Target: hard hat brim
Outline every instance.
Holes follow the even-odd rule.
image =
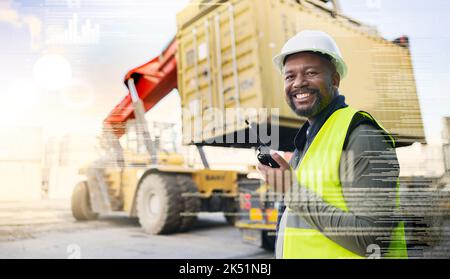
[[[281,74],[283,74],[284,62],[285,58],[290,55],[303,52],[317,52],[328,55],[333,59],[332,63],[336,66],[336,70],[339,74],[341,79],[343,79],[347,74],[348,69],[346,64],[342,58],[338,56],[334,53],[325,51],[323,49],[319,49],[309,48],[311,49],[298,50],[284,53],[277,55],[273,58],[273,62],[275,66],[280,73]]]

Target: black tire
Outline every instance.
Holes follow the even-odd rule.
[[[275,251],[276,237],[275,231],[266,231],[264,230],[260,233],[262,233],[262,248],[268,251]]]
[[[234,226],[237,220],[237,217],[234,215],[230,215],[230,213],[224,213],[225,218],[228,224],[232,226]]]
[[[229,225],[234,226],[238,218],[237,217],[239,205],[238,201],[234,198],[226,198],[223,200],[224,210],[224,216],[226,220]]]
[[[181,190],[181,192],[184,208],[183,208],[181,224],[179,230],[183,232],[187,231],[193,226],[197,219],[197,215],[200,210],[201,206],[201,201],[199,197],[194,195],[198,192],[198,188],[191,176],[185,175],[177,175],[177,183]]]
[[[178,187],[175,175],[161,174],[148,174],[141,183],[138,191],[137,200],[137,213],[139,220],[139,222],[146,233],[153,234],[169,234],[178,231],[180,227],[182,219],[180,215],[183,209],[183,205],[180,188]]]
[[[98,214],[92,211],[91,203],[90,202],[89,189],[86,181],[80,181],[74,188],[71,199],[71,208],[72,214],[77,221],[83,221],[94,220],[98,218]]]

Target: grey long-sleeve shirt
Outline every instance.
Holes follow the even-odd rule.
[[[286,195],[285,203],[291,210],[301,215],[306,225],[319,230],[330,239],[345,248],[361,256],[367,256],[376,251],[378,246],[381,254],[387,249],[391,232],[397,221],[395,214],[396,190],[396,183],[399,173],[398,161],[395,151],[388,142],[385,134],[378,128],[362,119],[354,119],[352,128],[346,140],[340,163],[340,178],[342,186],[342,193],[349,211],[345,212],[327,203],[314,193],[301,186],[296,188]],[[291,163],[295,170],[310,144],[320,128],[329,116],[336,110],[345,106],[343,95],[338,97],[319,117],[316,126],[306,127],[300,131],[298,137],[303,132],[306,137],[297,148]],[[277,257],[281,257],[282,243],[282,237],[278,236],[276,249]],[[307,127],[309,132],[307,137],[305,131]]]

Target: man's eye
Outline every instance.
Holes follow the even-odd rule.
[[[289,76],[285,76],[285,80],[292,80],[293,78],[293,76],[291,75],[287,75]]]
[[[311,71],[312,72],[307,72],[306,75],[309,76],[313,76],[317,75],[317,72]]]

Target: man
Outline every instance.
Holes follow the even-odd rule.
[[[296,114],[307,118],[307,122],[302,126],[294,140],[296,149],[289,165],[279,154],[275,153],[271,156],[281,166],[277,170],[259,163],[258,168],[265,177],[283,175],[287,172],[291,172],[295,182],[288,185],[272,185],[277,192],[284,194],[286,207],[278,225],[276,252],[276,258],[335,258],[388,257],[407,258],[407,253],[404,232],[404,224],[395,217],[399,205],[397,180],[399,172],[394,140],[370,114],[353,109],[345,104],[345,97],[339,94],[340,81],[344,78],[347,72],[347,67],[333,38],[321,31],[306,30],[297,34],[286,43],[281,53],[274,58],[274,63],[283,76],[286,101]]]

